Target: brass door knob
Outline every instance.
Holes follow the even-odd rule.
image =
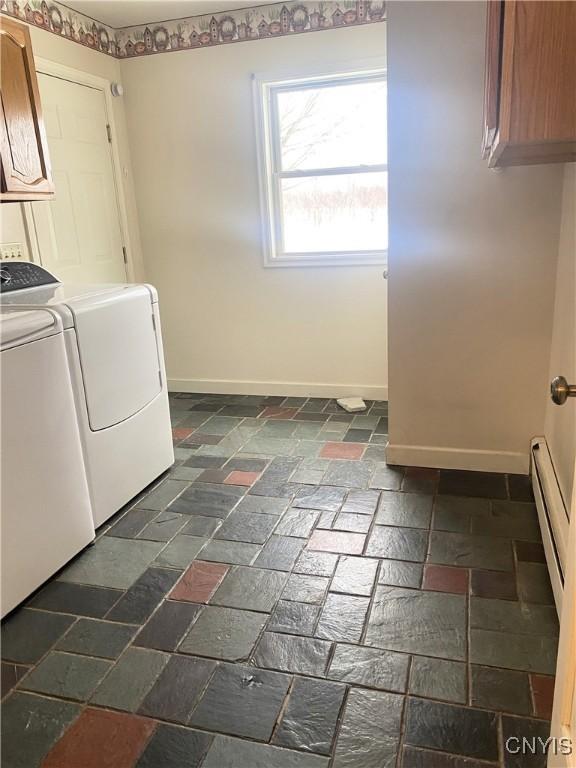
[[[551,397],[554,403],[558,405],[563,405],[569,397],[576,397],[576,385],[569,385],[564,376],[557,376],[552,380],[550,389]]]

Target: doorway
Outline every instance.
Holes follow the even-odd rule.
[[[116,172],[112,151],[109,112],[103,85],[96,86],[45,71],[39,68],[38,79],[54,177],[58,193],[52,202],[32,204],[32,215],[38,240],[43,244],[41,251],[42,264],[64,282],[89,283],[125,282],[127,278],[126,255]]]

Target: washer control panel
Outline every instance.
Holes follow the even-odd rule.
[[[42,267],[34,263],[19,261],[0,261],[0,292],[3,293],[31,288],[46,285],[59,283],[59,281],[50,273]]]

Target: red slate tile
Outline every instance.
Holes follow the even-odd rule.
[[[268,406],[259,416],[259,418],[289,419],[291,419],[295,416],[298,411],[298,408],[285,408],[278,406]]]
[[[260,476],[260,472],[254,472],[235,470],[237,471],[232,471],[224,481],[227,484],[245,486],[252,486]]]
[[[48,753],[42,764],[43,768],[133,768],[156,727],[156,721],[139,716],[97,709],[87,708]]]
[[[364,451],[366,446],[356,443],[332,442],[327,442],[321,450],[320,453],[320,457],[324,458],[343,459],[360,459]]]
[[[532,691],[534,710],[535,715],[542,718],[551,719],[553,702],[555,678],[550,676],[546,676],[537,674],[531,674],[530,679]]]
[[[461,594],[466,594],[468,590],[469,574],[468,569],[455,567],[429,564],[425,566],[423,585],[423,589]]]
[[[174,600],[187,601],[197,603],[207,603],[228,571],[230,567],[217,563],[212,563],[201,561],[194,561],[185,572],[170,593],[169,597]]]
[[[308,543],[307,549],[346,554],[362,554],[365,542],[366,536],[362,534],[345,532],[316,529],[312,534]]]
[[[172,428],[172,432],[173,440],[175,443],[179,442],[189,437],[194,431],[194,429],[186,427],[180,428],[176,427]]]
[[[490,598],[509,600],[518,600],[517,589],[514,574],[505,572],[473,569],[471,575],[471,594],[475,596]]]

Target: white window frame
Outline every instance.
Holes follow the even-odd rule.
[[[279,128],[277,120],[276,92],[284,90],[316,88],[328,85],[362,82],[369,80],[386,81],[386,68],[382,61],[368,65],[358,65],[352,68],[316,73],[312,75],[293,77],[274,77],[264,74],[253,74],[258,168],[264,261],[264,267],[362,265],[385,265],[387,261],[387,250],[369,250],[357,251],[285,253],[279,247],[282,243],[282,208],[280,198],[280,179],[316,176],[339,175],[349,173],[387,172],[388,164],[348,166],[321,169],[308,169],[304,171],[281,171],[280,166]]]

